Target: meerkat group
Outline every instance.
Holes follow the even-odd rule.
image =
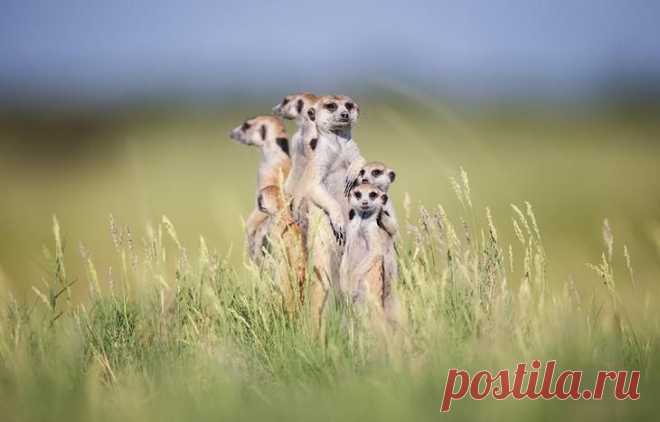
[[[321,325],[326,304],[333,293],[358,307],[375,304],[389,322],[396,325],[398,318],[398,303],[393,287],[398,277],[398,269],[395,242],[398,231],[398,225],[388,191],[396,173],[381,162],[366,162],[352,136],[352,130],[359,118],[360,108],[354,100],[347,96],[326,95],[319,96],[306,92],[287,96],[273,108],[273,116],[259,116],[246,121],[231,132],[230,137],[244,144],[258,146],[262,153],[257,179],[256,207],[245,222],[249,258],[259,265],[268,245],[268,238],[288,231],[298,233],[303,252],[289,255],[297,268],[305,269],[309,262],[313,277],[309,290],[310,305],[316,322]],[[290,144],[281,118],[295,121],[296,129]],[[306,277],[301,269],[298,277]]]

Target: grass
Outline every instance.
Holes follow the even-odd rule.
[[[637,369],[642,370],[641,401],[617,402],[610,398],[600,402],[456,401],[451,416],[462,419],[486,418],[557,419],[647,418],[655,412],[651,398],[658,390],[658,316],[652,298],[643,307],[644,289],[636,286],[637,303],[625,303],[618,294],[617,283],[631,283],[632,268],[613,271],[616,246],[609,224],[605,223],[603,261],[593,265],[593,290],[587,297],[579,293],[571,280],[547,280],[546,265],[552,254],[544,246],[539,225],[530,203],[511,206],[511,222],[517,244],[505,244],[489,210],[473,208],[467,173],[461,171],[451,182],[463,212],[451,219],[443,207],[421,208],[415,220],[408,199],[402,217],[405,234],[399,246],[401,279],[397,287],[406,315],[405,327],[398,335],[384,335],[357,321],[348,330],[341,308],[330,306],[325,337],[317,337],[305,312],[292,318],[283,311],[281,289],[265,273],[248,264],[237,269],[200,239],[194,253],[180,239],[168,218],[138,234],[111,217],[108,237],[112,239],[116,265],[105,275],[86,248],[78,251],[87,268],[83,277],[72,278],[64,262],[65,237],[56,218],[53,222],[54,247],[47,256],[51,266],[44,284],[33,288],[34,299],[22,304],[10,295],[4,298],[0,323],[0,411],[6,420],[188,420],[323,419],[436,420],[447,368],[487,369],[513,368],[515,363],[535,359],[557,359],[561,367],[583,369],[588,375],[599,369]],[[71,287],[83,284],[87,292],[81,301],[72,300]]]
[[[403,233],[399,243],[401,280],[397,288],[408,318],[403,331],[394,337],[371,331],[359,318],[347,329],[345,310],[333,305],[328,312],[326,336],[318,338],[305,311],[297,319],[286,316],[276,280],[245,262],[241,218],[253,207],[255,152],[224,139],[227,130],[260,106],[245,112],[183,113],[173,117],[138,116],[102,130],[88,130],[79,150],[63,142],[40,157],[56,127],[29,136],[43,140],[31,151],[22,131],[4,127],[0,131],[0,287],[0,420],[9,420],[280,420],[341,419],[352,420],[597,419],[650,420],[656,412],[654,398],[660,391],[657,308],[660,240],[657,123],[593,115],[573,119],[556,116],[465,114],[460,117],[447,111],[398,99],[396,103],[367,102],[356,135],[367,158],[381,159],[395,168],[399,176],[391,191]],[[607,391],[604,401],[456,401],[449,416],[438,413],[449,367],[497,370],[534,359],[556,359],[560,368],[584,370],[587,384],[598,369],[641,369],[640,401],[615,401]],[[457,168],[462,162],[471,175]]]

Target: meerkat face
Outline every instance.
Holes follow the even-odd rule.
[[[370,184],[375,186],[386,193],[390,185],[390,184],[394,182],[396,175],[394,171],[381,162],[372,162],[365,165],[360,171],[358,177],[358,184]]]
[[[370,215],[374,212],[382,208],[388,202],[388,196],[382,191],[375,186],[370,184],[361,184],[352,189],[350,195],[350,205],[352,210],[362,215]]]
[[[247,120],[241,125],[233,129],[230,133],[230,138],[245,145],[249,145],[267,149],[279,149],[286,154],[289,155],[288,142],[288,137],[283,122],[279,119],[273,116],[259,116]]]
[[[308,92],[295,94],[284,97],[282,101],[273,107],[273,112],[274,114],[283,118],[292,120],[307,119],[308,115],[307,111],[316,103],[318,97]]]
[[[324,130],[331,131],[340,129],[349,128],[357,122],[359,115],[359,107],[356,102],[349,97],[345,96],[320,96],[315,106],[308,111],[308,116],[311,120],[315,121],[319,129]]]

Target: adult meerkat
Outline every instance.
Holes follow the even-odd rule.
[[[342,293],[349,298],[357,305],[364,305],[369,301],[375,302],[380,309],[384,309],[387,290],[384,273],[385,255],[390,248],[391,236],[382,236],[382,230],[377,221],[383,208],[389,201],[388,196],[375,186],[366,183],[355,186],[350,192],[349,198],[350,208],[347,227],[346,240],[346,249],[342,259],[340,271],[340,288]]]
[[[388,320],[393,323],[398,323],[400,320],[400,306],[398,298],[393,289],[394,284],[398,279],[398,270],[397,253],[395,247],[394,239],[398,234],[398,225],[392,201],[388,200],[382,207],[377,220],[381,230],[382,241],[385,246],[383,267],[384,271],[384,306],[385,314]],[[383,162],[369,162],[359,170],[357,182],[359,185],[366,184],[376,187],[387,195],[390,185],[396,180],[396,174],[394,170],[388,167]]]
[[[265,240],[269,234],[274,234],[281,239],[285,255],[277,267],[277,275],[281,282],[287,310],[294,311],[297,307],[293,284],[287,276],[292,268],[301,296],[305,273],[305,262],[302,237],[300,231],[293,221],[281,188],[283,181],[289,173],[291,164],[287,134],[283,123],[279,118],[272,116],[259,116],[248,120],[231,131],[230,138],[243,144],[259,147],[263,155],[258,168],[257,181],[256,206],[246,221],[249,256],[255,262],[260,263],[262,250]]]
[[[310,140],[316,130],[315,124],[309,120],[307,111],[314,106],[319,97],[309,92],[302,93],[289,95],[283,98],[282,101],[273,107],[273,113],[282,118],[295,121],[297,128],[296,132],[291,136],[291,148],[290,152],[292,163],[292,168],[284,184],[285,192],[289,195],[293,195],[296,191],[297,185],[303,177],[309,158],[309,148],[306,148],[305,139]]]
[[[309,147],[313,152],[304,176],[305,196],[324,211],[328,215],[332,229],[339,242],[343,244],[344,232],[344,215],[348,208],[348,203],[344,197],[347,193],[347,189],[354,185],[360,168],[366,163],[352,137],[352,127],[357,123],[359,116],[359,106],[348,96],[321,96],[313,107],[308,110],[308,118],[316,124],[318,137],[309,141]]]
[[[303,177],[296,190],[293,206],[294,210],[309,209],[308,216],[310,225],[307,245],[312,255],[315,276],[317,281],[310,286],[311,308],[320,329],[323,330],[323,313],[329,297],[330,289],[337,286],[339,282],[339,269],[344,235],[345,215],[348,205],[343,193],[348,169],[353,161],[358,161],[354,166],[364,162],[352,137],[352,126],[357,122],[359,115],[359,106],[348,96],[320,96],[314,105],[307,110],[307,117],[315,129],[304,132],[303,144],[309,149],[309,158]]]
[[[281,182],[289,173],[291,165],[289,154],[288,138],[284,125],[280,119],[272,116],[259,116],[247,120],[241,125],[233,129],[230,133],[230,138],[242,144],[257,147],[261,150],[262,156],[258,167],[257,180],[256,205],[246,221],[246,232],[248,243],[248,254],[252,260],[258,261],[270,221],[284,206],[284,199],[280,188]]]

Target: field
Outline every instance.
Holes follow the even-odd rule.
[[[0,121],[0,414],[3,420],[204,420],[311,419],[382,420],[491,419],[650,420],[657,410],[652,398],[660,392],[658,304],[660,261],[660,127],[650,114],[606,108],[510,106],[494,110],[456,109],[430,100],[399,98],[361,100],[362,118],[354,134],[367,158],[384,161],[398,171],[391,193],[403,232],[399,244],[401,279],[398,287],[408,320],[396,337],[373,331],[357,317],[348,330],[342,309],[331,307],[324,338],[316,336],[306,315],[291,319],[282,312],[278,287],[245,260],[242,222],[252,207],[258,152],[228,140],[229,129],[270,104],[254,104],[237,109],[130,110],[98,116],[83,113],[52,116],[5,115]],[[585,385],[599,369],[641,369],[640,401],[616,401],[607,393],[602,401],[461,400],[454,403],[449,416],[438,413],[449,367],[498,370],[534,360],[557,360],[560,368],[585,370]]]

